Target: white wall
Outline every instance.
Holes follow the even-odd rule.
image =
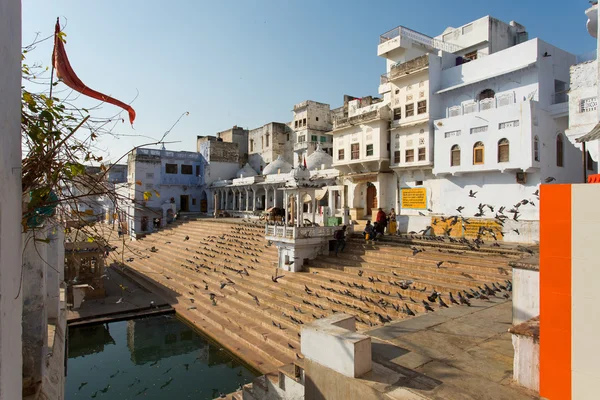
[[[375,161],[389,158],[389,153],[387,150],[387,144],[389,139],[388,126],[388,120],[377,119],[363,124],[351,126],[334,134],[333,149],[333,154],[334,166],[367,161]],[[351,160],[351,144],[359,143],[360,153],[359,159],[355,160]],[[372,156],[366,156],[366,146],[372,143],[374,152]],[[344,149],[344,160],[338,160],[339,149]]]
[[[21,95],[21,2],[17,0],[2,0],[0,4],[0,66],[0,185],[2,189],[0,193],[0,337],[0,400],[20,399],[22,388],[22,330],[21,323],[23,294],[19,295],[21,264],[21,171],[20,99]]]
[[[540,293],[539,270],[537,271],[519,268],[513,268],[513,274],[512,278],[513,288],[512,294],[513,312],[512,324],[515,326],[539,315],[540,313]]]

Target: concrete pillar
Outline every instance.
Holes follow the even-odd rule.
[[[274,203],[274,207],[278,207],[278,203],[277,198],[278,192],[277,188],[273,188],[273,195]]]
[[[313,194],[312,202],[311,207],[312,205],[312,220],[313,224],[315,223],[316,207],[317,202],[316,201],[315,194]]]
[[[300,192],[298,192],[297,197],[297,201],[298,205],[297,210],[298,208],[297,215],[297,225],[298,227],[302,226],[303,220],[302,216],[303,214],[303,203],[302,198],[300,194]]]
[[[285,191],[284,194],[284,224],[287,225],[288,219],[288,200],[289,196],[287,191]]]
[[[256,189],[254,188],[252,189],[253,193],[253,197],[252,210],[254,213],[256,210]]]
[[[245,206],[246,211],[249,211],[249,192],[248,188],[245,189],[246,193],[246,208]]]
[[[216,191],[213,196],[214,200],[214,208],[213,213],[215,218],[216,218],[218,210],[218,195]]]
[[[228,196],[229,192],[227,189],[225,192],[225,204],[223,208],[223,209],[227,210],[228,208]]]
[[[23,376],[31,379],[32,386],[41,381],[44,369],[48,335],[47,331],[48,319],[48,314],[46,306],[47,286],[47,274],[46,261],[48,257],[48,243],[33,240],[37,238],[44,239],[44,231],[40,231],[37,235],[33,233],[23,234],[23,278],[22,282],[23,304],[23,314],[22,319],[23,331],[22,335],[23,341],[22,353],[23,357]]]
[[[238,192],[238,211],[243,211],[243,203],[242,192],[241,188]]]
[[[0,363],[0,399],[20,399],[22,394],[22,324],[23,292],[21,288],[21,255],[22,243],[21,232],[22,200],[21,177],[21,131],[20,127],[21,109],[21,1],[2,1],[0,7],[0,61],[0,120],[0,181],[2,188],[0,195],[0,273],[0,352],[2,359]]]

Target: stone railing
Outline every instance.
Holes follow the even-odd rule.
[[[376,109],[378,110],[371,111],[350,117],[339,118],[334,120],[334,129],[338,129],[357,124],[370,121],[379,117],[380,117],[380,109]]]
[[[514,92],[497,95],[494,97],[485,99],[478,101],[474,100],[472,101],[464,102],[460,105],[446,108],[446,117],[449,118],[492,109],[497,108],[516,103],[516,96]]]
[[[328,227],[317,226],[297,227],[270,225],[265,225],[265,236],[270,237],[292,239],[302,239],[322,237],[328,237],[333,238],[333,233],[341,227],[334,227],[336,226]]]
[[[197,185],[200,183],[200,178],[197,176],[183,176],[174,174],[170,177],[168,173],[161,176],[160,185],[186,185],[188,186]]]
[[[441,40],[433,38],[402,26],[399,26],[381,35],[380,36],[380,44],[384,43],[387,41],[395,38],[401,36],[407,37],[415,42],[434,49],[441,50],[451,53],[455,53],[461,51],[463,48],[455,44],[445,42]]]
[[[429,57],[427,54],[413,59],[406,62],[397,64],[392,67],[389,73],[389,79],[392,80],[397,78],[400,76],[405,75],[418,70],[428,67],[429,61]]]

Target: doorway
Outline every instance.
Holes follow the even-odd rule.
[[[189,195],[181,195],[180,198],[180,210],[184,212],[188,212],[189,210]]]
[[[377,190],[375,186],[371,184],[368,184],[367,191],[366,211],[365,215],[372,215],[372,209],[374,209],[378,207],[377,196]]]
[[[144,232],[148,231],[148,218],[147,216],[143,216],[141,220],[141,231]]]

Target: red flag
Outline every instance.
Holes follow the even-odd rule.
[[[57,75],[66,85],[74,90],[92,98],[118,106],[128,111],[130,123],[133,124],[136,114],[134,110],[131,106],[109,96],[105,95],[90,88],[85,85],[74,72],[71,66],[66,53],[63,42],[59,36],[60,30],[59,20],[57,18],[57,22],[55,28],[54,47],[52,61]]]
[[[306,158],[304,155],[304,162],[303,160],[304,168],[305,170],[307,167]]]

